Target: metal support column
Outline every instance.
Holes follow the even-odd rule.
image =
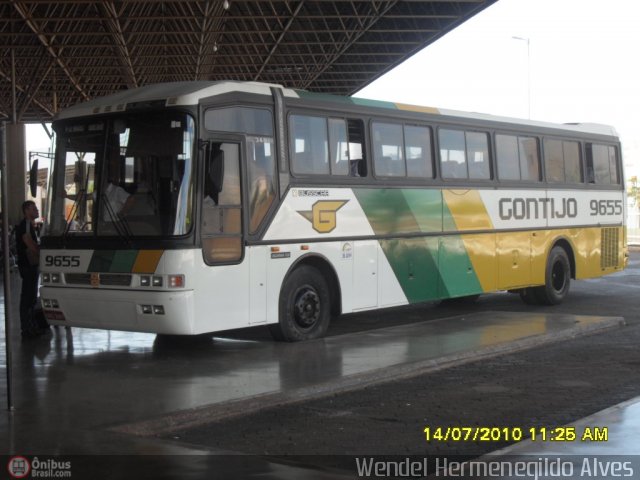
[[[9,411],[13,410],[12,383],[12,360],[11,337],[11,286],[9,244],[9,226],[8,203],[7,161],[6,138],[6,130],[4,122],[0,122],[0,165],[1,187],[0,195],[1,199],[2,221],[2,233],[3,269],[4,301],[5,323],[6,376],[7,386],[7,407]]]

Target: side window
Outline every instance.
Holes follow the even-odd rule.
[[[331,174],[337,176],[366,177],[367,171],[364,144],[364,123],[358,119],[331,118],[303,115],[291,115],[289,119],[289,138],[291,163],[294,174]]]
[[[367,177],[367,168],[365,148],[365,131],[364,122],[359,119],[347,119],[348,135],[349,157],[349,175],[355,177]]]
[[[330,174],[327,129],[327,122],[325,118],[312,116],[298,115],[291,115],[289,120],[290,148],[290,153],[293,172],[297,174]]]
[[[246,107],[226,107],[222,108],[208,109],[205,113],[205,117],[204,121],[206,129],[211,131],[234,132],[273,136],[273,127],[272,114],[269,110]]]
[[[536,181],[540,180],[540,165],[538,151],[538,142],[537,138],[531,137],[522,137],[510,135],[496,134],[496,152],[498,173],[498,177],[502,180],[513,180]]]
[[[496,154],[497,160],[498,178],[501,180],[520,180],[520,167],[518,141],[516,136],[502,135],[496,135]]]
[[[469,179],[491,179],[490,167],[490,163],[488,143],[488,137],[486,133],[474,132],[466,132],[467,156]]]
[[[427,127],[409,126],[404,126],[404,135],[406,156],[407,174],[410,177],[433,178],[433,168],[431,140],[431,129]]]
[[[467,174],[465,150],[465,137],[463,131],[439,129],[440,158],[442,177],[448,179],[468,178]]]
[[[540,181],[541,177],[540,160],[539,156],[538,139],[531,137],[518,137],[520,166],[521,179],[531,181]]]
[[[620,173],[618,169],[618,162],[617,147],[608,146],[609,154],[610,169],[611,179],[611,184],[621,184],[621,177]]]
[[[617,149],[611,146],[587,143],[586,148],[587,180],[589,183],[602,184],[620,184],[619,180],[617,156]]]
[[[568,183],[582,183],[583,181],[582,168],[580,150],[580,144],[577,142],[571,142],[565,141],[563,144],[564,161],[565,171],[565,181]]]
[[[342,119],[329,118],[329,129],[330,165],[331,174],[335,175],[349,175],[349,145],[347,135],[347,126],[345,121]]]
[[[273,138],[269,137],[259,137],[247,136],[247,170],[249,193],[249,230],[251,234],[256,233],[261,222],[267,213],[276,196],[275,173],[276,160],[275,159]]]
[[[545,139],[544,144],[546,175],[547,181],[552,182],[579,183],[583,182],[582,168],[580,152],[580,143],[573,141],[565,141]]]
[[[402,125],[396,124],[388,124],[374,122],[372,125],[373,145],[374,167],[376,176],[406,176],[406,169],[404,160],[403,143],[403,132]]]
[[[562,142],[557,140],[551,140],[545,139],[544,144],[545,168],[547,181],[552,182],[564,182],[564,163]]]
[[[456,179],[465,178],[486,180],[491,178],[490,160],[487,134],[480,132],[468,132],[444,129],[439,129],[440,157],[443,179]]]

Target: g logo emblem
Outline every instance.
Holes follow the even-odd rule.
[[[329,233],[335,229],[337,225],[337,211],[349,201],[347,200],[318,200],[313,206],[311,211],[298,211],[298,213],[311,222],[314,230],[322,234]]]

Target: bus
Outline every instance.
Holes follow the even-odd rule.
[[[597,277],[622,270],[628,261],[624,220],[626,207],[620,142],[614,128],[596,124],[555,124],[315,93],[256,82],[200,81],[148,85],[79,104],[59,113],[53,124],[57,140],[49,194],[50,207],[41,246],[41,303],[50,324],[175,335],[194,335],[267,324],[277,340],[300,341],[324,336],[331,318],[341,314],[447,299],[473,299],[486,292],[507,291],[518,293],[527,304],[559,304],[568,294],[571,280]]]

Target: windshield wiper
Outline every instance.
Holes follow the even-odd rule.
[[[125,218],[119,215],[115,212],[106,195],[103,193],[101,197],[109,217],[119,237],[123,239],[128,246],[132,246],[132,238],[133,236],[127,221]]]
[[[64,231],[62,236],[64,241],[67,236],[70,230],[72,223],[74,220],[78,211],[80,203],[86,195],[86,190],[82,189],[77,194],[69,214],[69,219],[65,219],[66,223]]]

